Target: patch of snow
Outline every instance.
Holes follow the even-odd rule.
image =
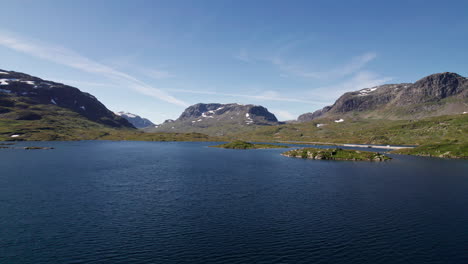
[[[171,127],[171,129],[174,129],[176,127]]]
[[[15,138],[21,136],[16,134],[15,135],[11,135],[10,137]]]
[[[196,122],[204,121],[202,119],[198,119]]]
[[[86,111],[86,107],[84,106],[80,106],[81,109],[85,111]]]
[[[202,113],[202,117],[207,118],[213,118],[213,116],[206,115],[208,114],[206,113],[214,114],[214,111],[210,110],[212,111],[204,112]]]
[[[23,92],[20,94],[24,95],[28,95],[30,93],[26,92]]]
[[[250,116],[250,114],[248,113],[245,114],[247,121],[246,119],[246,124],[252,124],[254,122]]]
[[[339,123],[344,122],[344,119],[339,119],[334,121],[335,123]]]
[[[213,111],[219,111],[225,108],[224,106],[222,107],[220,107]]]
[[[51,99],[50,102],[56,105],[57,105],[56,101],[53,99]]]
[[[6,72],[0,71],[0,74],[8,74],[10,73]]]
[[[138,116],[136,115],[128,112],[124,112],[122,111],[115,114],[118,114],[116,115],[122,116],[126,116],[130,118],[135,118]]]
[[[317,129],[318,128],[326,125],[327,124],[316,124]]]
[[[26,83],[30,85],[35,85],[35,82],[33,81],[22,81],[20,82]]]
[[[359,92],[358,96],[365,96],[374,91],[378,89],[378,87],[374,87],[372,88],[367,88],[359,90]]]
[[[468,112],[463,112],[463,114],[468,114]]]
[[[7,82],[11,79],[0,79],[0,85],[9,85],[9,82]]]
[[[11,91],[9,90],[4,89],[0,89],[0,92],[11,93]]]

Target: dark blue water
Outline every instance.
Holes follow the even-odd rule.
[[[32,263],[251,263],[468,263],[468,161],[397,156],[391,161],[382,163],[317,161],[287,158],[278,154],[284,150],[229,150],[205,147],[210,143],[89,142],[49,142],[32,145],[55,146],[54,150],[0,150],[0,264]]]

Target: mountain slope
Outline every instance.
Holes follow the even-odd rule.
[[[186,108],[177,120],[168,120],[159,126],[146,130],[153,132],[199,132],[218,136],[244,130],[251,130],[259,126],[279,125],[277,118],[265,108],[261,106],[252,105],[228,104],[216,104],[218,103],[206,104],[200,103]]]
[[[298,117],[298,121],[305,122],[320,118],[365,118],[388,119],[396,120],[401,119],[419,119],[425,117],[458,114],[468,111],[468,79],[455,73],[444,72],[425,77],[414,83],[390,84],[369,88],[362,89],[358,91],[345,93],[332,105],[316,111],[312,113],[307,113]]]
[[[131,123],[134,127],[139,128],[145,128],[151,126],[152,126],[156,125],[149,120],[145,118],[143,118],[138,115],[127,112],[119,111],[121,112],[116,112],[115,114],[124,118]]]
[[[59,83],[48,81],[22,73],[11,71],[0,70],[0,119],[21,120],[39,120],[51,112],[41,111],[43,105],[55,106],[67,109],[91,121],[104,125],[117,128],[135,128],[125,119],[116,115],[111,111],[106,108],[103,104],[90,94],[83,92],[76,88]]]

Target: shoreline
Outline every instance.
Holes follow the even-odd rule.
[[[287,143],[298,144],[319,145],[326,145],[335,146],[352,147],[367,148],[388,149],[392,150],[405,149],[411,149],[416,147],[414,146],[401,146],[383,145],[365,144],[361,144],[341,143],[334,143],[314,142],[293,141],[276,141],[279,143]]]

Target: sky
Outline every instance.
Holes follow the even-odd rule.
[[[232,103],[264,105],[281,120],[291,120],[304,113],[314,111],[334,102],[343,93],[388,83],[414,82],[430,74],[441,72],[454,72],[468,77],[468,1],[330,1],[194,0],[177,1],[72,0],[50,1],[0,0],[2,11],[0,18],[0,69],[23,72],[45,79],[64,83],[94,95],[112,111],[126,111],[140,115],[158,124],[167,119],[176,119],[187,106],[198,103]]]

